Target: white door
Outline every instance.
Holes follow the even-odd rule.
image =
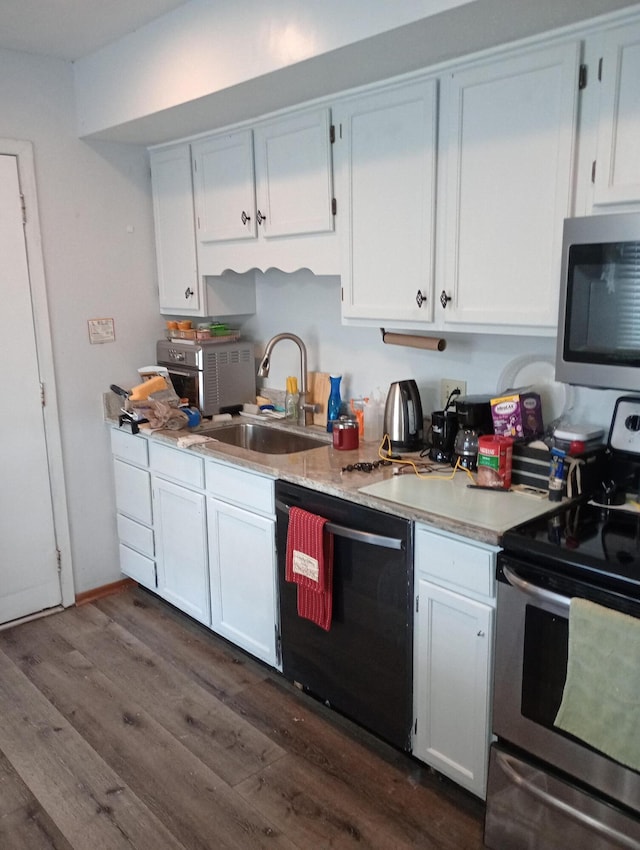
[[[267,237],[329,232],[334,228],[332,208],[332,174],[329,109],[300,113],[259,127],[254,130],[257,195],[257,208],[258,224],[262,223],[261,232]]]
[[[571,210],[572,168],[578,100],[579,44],[570,43],[455,71],[444,79],[442,97],[442,148],[446,156],[446,204],[443,297],[442,321],[452,322],[545,327],[556,333],[562,223]]]
[[[254,239],[257,234],[255,207],[255,191],[252,131],[247,130],[224,134],[201,140],[192,144],[192,152],[194,176],[194,190],[199,242],[216,242],[243,239]]]
[[[2,487],[0,493],[0,624],[59,605],[62,601],[43,409],[41,398],[40,373],[24,230],[17,156],[0,153],[0,298],[3,308],[3,332],[2,361],[6,380],[3,414],[0,418],[0,451],[2,459]]]
[[[209,498],[207,502],[210,567],[212,629],[275,668],[278,664],[276,641],[277,607],[276,598],[275,521],[220,501]]]
[[[436,122],[437,95],[436,82],[429,79],[349,100],[337,106],[333,113],[337,129],[335,156],[339,178],[338,201],[347,219],[343,232],[343,317],[428,322],[433,320],[432,281],[434,251],[433,230],[435,204]]]
[[[154,476],[152,485],[157,554],[157,569],[158,593],[165,599],[198,621],[210,626],[208,567],[206,536],[205,496],[201,494]]]
[[[197,267],[190,146],[186,144],[151,152],[150,156],[160,308],[161,313],[170,313],[187,316],[203,314]]]

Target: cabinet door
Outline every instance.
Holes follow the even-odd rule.
[[[413,754],[479,796],[485,796],[490,729],[489,720],[493,609],[489,606],[444,589],[421,578],[417,586],[418,604],[415,635],[414,689],[416,708],[416,725]]]
[[[199,287],[196,254],[190,148],[187,143],[170,148],[151,152],[150,156],[160,305],[161,312],[185,315],[196,315],[200,314],[202,294]]]
[[[256,164],[258,223],[264,237],[270,237],[333,231],[332,196],[332,177],[329,109],[304,113],[259,126],[254,131]]]
[[[343,292],[342,313],[344,318],[365,318],[383,321],[395,319],[429,321],[433,318],[433,264],[435,179],[436,81],[421,82],[386,90],[344,102],[334,110],[336,129],[335,157],[339,179],[338,191],[339,211],[347,219],[342,231],[343,247]]]
[[[256,230],[253,143],[251,130],[219,135],[193,143],[192,148],[197,234],[200,242],[212,242],[255,238]]]
[[[229,640],[272,666],[278,665],[276,632],[277,626],[275,542],[275,521],[262,517],[220,501],[208,497],[209,539],[212,628]]]
[[[599,125],[594,204],[604,204],[640,202],[640,157],[638,153],[640,142],[640,23],[612,30],[605,35],[603,49],[601,72],[601,108]]]
[[[444,296],[451,299],[440,312],[445,322],[483,323],[501,326],[503,330],[517,326],[535,326],[556,331],[562,225],[572,208],[572,170],[578,97],[579,45],[568,44],[455,71],[443,80],[442,103],[442,148],[446,153],[446,191],[445,249],[443,254]]]
[[[153,477],[154,517],[155,521],[158,576],[158,593],[181,610],[206,625],[210,625],[208,573],[208,564],[206,546],[205,496],[157,477]]]

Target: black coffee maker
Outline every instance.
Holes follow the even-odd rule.
[[[478,437],[485,434],[493,434],[493,426],[491,408],[491,395],[470,395],[456,399],[456,411],[458,428],[454,444],[454,450],[451,463],[473,471],[477,470]]]
[[[458,428],[458,421],[455,409],[443,409],[445,410],[433,411],[431,415],[431,447],[429,453],[430,459],[438,463],[443,463],[447,464],[451,462],[453,455],[455,440]]]

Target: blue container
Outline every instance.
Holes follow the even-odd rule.
[[[341,411],[341,406],[342,402],[340,392],[341,375],[330,376],[330,393],[327,408],[327,431],[331,433],[333,429],[333,422],[339,419]]]

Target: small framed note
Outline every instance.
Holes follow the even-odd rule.
[[[101,344],[115,341],[115,330],[113,318],[99,318],[88,320],[89,339],[91,344]]]

